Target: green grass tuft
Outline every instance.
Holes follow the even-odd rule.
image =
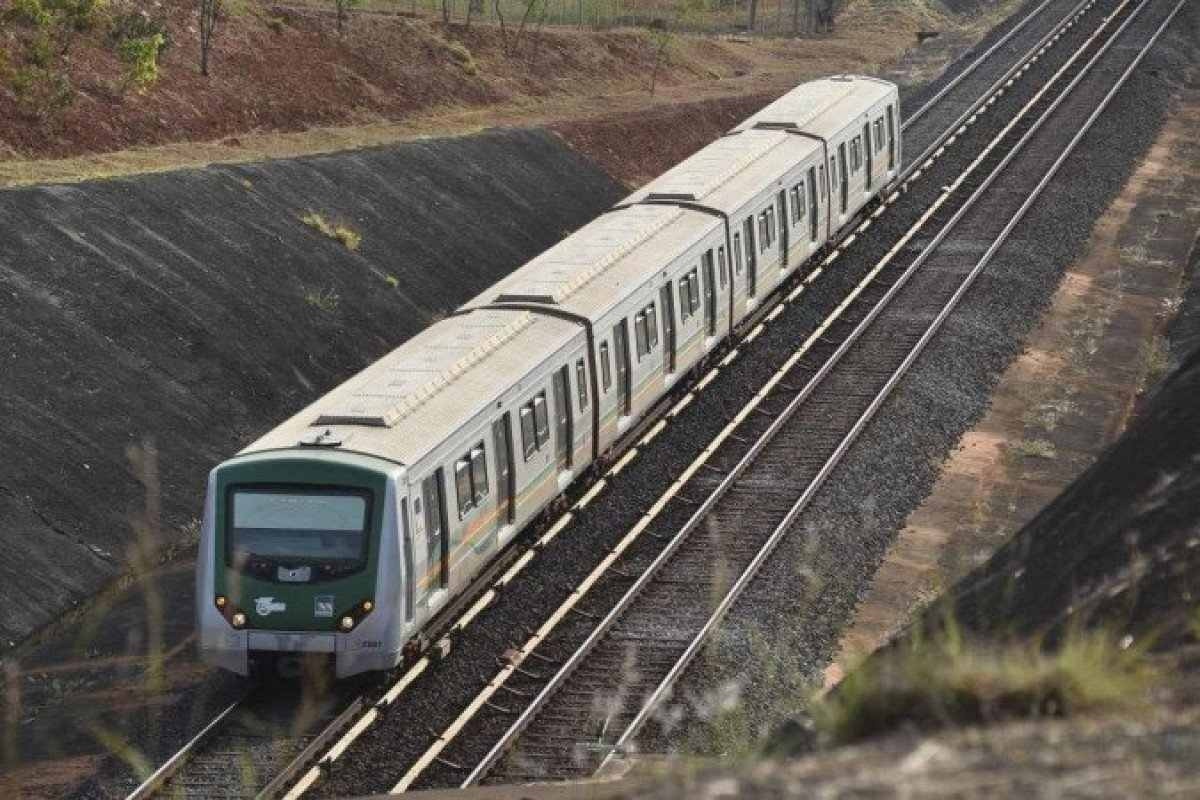
[[[306,303],[326,313],[331,313],[337,309],[340,302],[340,297],[332,288],[321,290],[309,290],[305,292],[304,298]]]
[[[362,240],[361,234],[346,224],[341,222],[331,223],[321,214],[310,211],[301,217],[301,221],[306,225],[316,230],[331,239],[339,241],[349,250],[356,251],[360,245]]]
[[[911,725],[925,729],[986,723],[1008,719],[1071,715],[1084,712],[1130,708],[1141,704],[1155,676],[1142,648],[1127,647],[1106,631],[1067,633],[1057,650],[1047,651],[1033,643],[967,643],[954,623],[947,623],[945,632],[931,640],[913,639],[879,655],[848,675],[834,691],[812,704],[812,715],[822,738],[839,745]]]

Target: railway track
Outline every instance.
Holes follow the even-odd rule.
[[[830,359],[788,398],[785,390],[768,429],[716,486],[658,557],[631,584],[622,598],[462,781],[463,788],[487,778],[503,783],[589,776],[629,747],[782,536],[786,535],[830,473],[1016,226],[1144,55],[1187,0],[1123,2],[1080,56],[1063,67],[1052,86],[1037,96],[979,159],[974,174],[984,176],[960,202],[944,205],[945,223],[913,259],[877,287],[887,287],[877,299],[864,295],[853,328]],[[986,195],[992,205],[976,205]]]
[[[335,762],[343,761],[353,741],[379,721],[392,706],[437,663],[424,657],[385,692],[358,698],[338,714],[334,708],[299,732],[278,725],[268,735],[254,722],[248,731],[239,730],[244,710],[251,707],[252,698],[215,720],[130,797],[149,797],[169,789],[172,794],[190,797],[299,797],[314,786]],[[1107,7],[1098,0],[1046,0],[1020,21],[905,122],[905,141],[928,142],[901,176],[908,189],[983,114],[1040,58],[1096,7]],[[519,555],[503,575],[451,626],[451,633],[460,634],[512,587],[518,574],[559,536],[601,491],[621,480],[620,474],[646,445],[662,432],[714,378],[714,369],[658,421],[646,426],[644,435],[607,476],[594,483],[570,511]],[[463,766],[441,754],[453,738],[430,730],[435,745],[424,750],[395,789],[413,786],[431,764],[435,769],[419,785],[453,785]],[[502,661],[502,671],[524,680],[547,669],[534,650],[541,638],[518,647]],[[860,237],[861,231],[852,235],[801,283],[776,298],[779,305],[763,308],[764,324],[770,324],[790,301],[794,301],[844,249]],[[467,706],[466,722],[480,709],[511,718],[513,710],[495,695],[505,696],[504,682],[481,677],[486,690]],[[844,309],[840,305],[798,357],[819,362],[830,354],[829,336],[845,323],[836,321]],[[668,492],[652,501],[661,511],[695,471],[723,469],[710,464],[680,475]],[[770,401],[760,409],[750,405],[730,421],[745,426],[752,415],[759,428],[770,416]],[[242,776],[242,786],[235,789],[197,776],[219,771]],[[764,329],[761,323],[721,363],[726,368]],[[942,131],[909,139],[909,127],[930,126],[941,120]],[[591,616],[588,611],[565,612],[577,626]],[[911,207],[929,203],[910,188]],[[740,429],[729,441],[748,440],[753,432]],[[857,297],[871,281],[865,280],[853,293]],[[494,737],[503,733],[491,720]],[[500,641],[494,655],[504,650],[506,642]],[[522,666],[526,658],[540,667]],[[766,400],[771,390],[758,393]],[[465,723],[450,726],[457,732]],[[862,227],[870,227],[877,214]]]
[[[229,800],[251,798],[271,799],[279,796],[286,785],[294,781],[299,764],[306,763],[329,744],[331,738],[339,733],[361,713],[365,700],[361,695],[347,703],[343,691],[317,696],[302,686],[289,685],[284,690],[266,693],[252,689],[224,709],[182,748],[127,796],[127,800],[143,800],[157,796]]]

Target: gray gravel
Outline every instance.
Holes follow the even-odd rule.
[[[804,704],[804,686],[816,684],[875,569],[909,513],[930,493],[943,459],[987,410],[992,389],[1051,299],[1064,269],[1084,250],[1093,224],[1116,196],[1166,120],[1171,93],[1178,88],[1180,68],[1198,58],[1200,14],[1193,6],[1186,8],[1085,139],[1006,245],[857,443],[808,511],[803,528],[787,539],[727,619],[724,634],[685,676],[676,693],[692,724],[711,719],[716,724],[692,726],[687,735],[675,734],[665,745],[673,749],[722,750],[731,746],[730,730],[761,736]],[[739,697],[736,711],[713,715],[711,698]],[[757,653],[742,643],[759,642]]]
[[[385,721],[363,736],[333,778],[317,788],[321,797],[388,789],[495,670],[494,657],[506,646],[524,640],[522,630],[540,622],[656,497],[666,476],[677,474],[722,425],[725,417],[774,371],[889,245],[890,240],[911,222],[912,209],[921,208],[941,185],[934,175],[914,189],[905,210],[881,218],[877,231],[806,294],[806,302],[790,308],[754,343],[754,358],[741,358],[707,391],[617,479],[612,490],[601,494],[507,592],[502,602],[487,610],[459,640],[455,656],[412,687]],[[828,522],[825,538],[808,541],[831,545],[822,562],[811,568],[837,577],[816,590],[807,614],[823,621],[813,626],[811,641],[830,649],[861,585],[874,569],[890,533],[877,535],[874,545],[846,533],[861,525],[882,530],[904,518],[887,510],[892,498],[866,493],[843,501],[861,515],[853,527]],[[550,655],[565,655],[565,645],[586,635],[591,621],[572,617],[555,637],[563,646],[547,648]],[[470,727],[470,738],[478,742],[500,733],[509,722],[502,714],[482,717]],[[616,583],[595,589],[583,606],[596,614],[613,602],[623,588]],[[683,522],[689,509],[670,505],[655,523],[654,531],[669,532]],[[629,572],[634,573],[660,546],[649,536],[631,551]],[[421,785],[451,785],[463,777],[462,772],[436,765]],[[790,573],[760,581],[761,585],[785,586],[788,597],[802,600]],[[985,124],[962,139],[962,154],[978,148],[972,137],[989,135]],[[809,647],[808,673],[825,664],[820,647]],[[522,699],[502,693],[496,702],[519,708]],[[910,444],[884,455],[894,459],[912,455]],[[763,611],[764,618],[791,614],[786,606]],[[776,562],[807,567],[806,559],[793,556]],[[1051,59],[1044,59],[1036,70],[1051,70]],[[923,493],[928,490],[915,483],[903,488]],[[1019,92],[1013,92],[1004,102],[1019,102]],[[928,444],[927,458],[936,456],[936,446]],[[882,510],[865,518],[873,503]],[[954,158],[947,158],[944,169],[954,168]],[[446,758],[454,762],[458,756],[448,749]],[[903,497],[897,497],[893,507],[901,508]],[[901,475],[899,463],[890,471]]]

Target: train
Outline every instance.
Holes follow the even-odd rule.
[[[466,595],[517,534],[549,510],[581,475],[611,458],[622,439],[684,378],[735,336],[762,301],[813,258],[895,185],[902,158],[897,86],[878,78],[839,74],[801,84],[380,359],[214,468],[208,478],[195,579],[198,646],[202,661],[243,676],[272,661],[316,654],[334,661],[337,678],[389,670],[418,655],[449,606]]]

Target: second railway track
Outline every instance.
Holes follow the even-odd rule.
[[[798,390],[782,397],[770,428],[717,486],[658,558],[633,581],[622,598],[464,779],[463,787],[488,779],[503,782],[586,777],[630,745],[779,539],[788,532],[842,456],[1021,219],[1138,62],[1187,0],[1122,4],[1080,59],[1064,67],[1056,82],[1062,90],[1044,92],[1009,127],[979,163],[981,178],[961,204],[956,205],[935,237],[872,302],[832,358]],[[989,206],[976,205],[986,195]]]
[[[490,635],[479,629],[482,623],[475,622],[476,637],[491,642],[492,656],[485,659],[460,652],[430,673],[431,660],[425,659],[384,694],[372,697],[361,712],[353,709],[338,716],[337,724],[324,727],[314,725],[301,735],[283,735],[281,741],[265,748],[276,753],[287,753],[270,759],[248,760],[236,743],[236,732],[225,735],[227,728],[217,725],[206,736],[198,737],[189,753],[175,765],[173,785],[163,782],[160,787],[175,787],[174,794],[188,796],[254,796],[261,791],[265,797],[281,796],[285,791],[289,797],[297,797],[315,785],[321,794],[338,794],[346,789],[342,779],[321,783],[317,780],[329,768],[304,770],[318,759],[325,765],[335,765],[335,775],[342,775],[354,783],[357,790],[392,788],[395,779],[387,780],[386,773],[398,774],[395,767],[386,770],[379,761],[379,748],[358,754],[349,749],[353,741],[384,717],[384,712],[397,706],[398,699],[411,688],[430,695],[442,707],[423,714],[425,707],[419,700],[414,704],[400,703],[399,713],[414,721],[408,732],[418,742],[428,735],[433,743],[442,743],[431,756],[426,744],[411,757],[424,753],[423,761],[419,758],[408,763],[424,765],[401,781],[401,789],[411,785],[456,785],[467,773],[472,765],[456,750],[449,752],[444,748],[451,742],[436,726],[445,724],[446,710],[454,705],[452,701],[441,702],[442,692],[435,686],[450,670],[459,674],[474,673],[485,687],[495,682],[486,675],[493,671],[494,659],[506,649],[519,648],[534,626],[505,625],[490,617],[486,624],[494,629]],[[1060,51],[1069,50],[1071,39],[1080,40],[1087,37],[1078,24],[1081,20],[1100,16],[1094,12],[1116,7],[1116,0],[1069,3],[1064,0],[1048,0],[1023,19],[965,71],[969,74],[938,95],[927,108],[938,110],[930,115],[922,109],[922,124],[928,127],[936,121],[956,123],[939,135],[930,135],[921,140],[929,143],[908,173],[925,171],[926,180],[917,185],[905,199],[888,210],[908,208],[905,228],[923,213],[922,209],[936,201],[937,170],[930,168],[943,152],[951,152],[956,139],[964,140],[975,119],[990,110],[996,110],[1004,104],[1003,95],[1012,82],[1037,71],[1033,63],[1050,49],[1050,55],[1043,59],[1043,67],[1052,60],[1056,42]],[[517,677],[512,687],[498,689],[481,702],[476,695],[477,706],[489,712],[473,723],[471,733],[477,728],[485,729],[493,742],[499,738],[516,713],[559,666],[546,658],[564,660],[565,656],[559,653],[553,656],[531,655],[523,667],[502,659],[500,663]],[[206,753],[226,760],[226,769],[237,770],[249,762],[256,774],[252,789],[243,788],[240,794],[222,794],[215,790],[219,782],[209,787],[215,791],[179,792],[178,787],[204,783],[189,776],[203,773]],[[563,594],[560,586],[520,587],[514,580],[515,575],[550,544],[553,538],[572,525],[577,527],[587,513],[579,506],[552,528],[539,544],[534,544],[500,582],[506,594]],[[819,364],[833,352],[848,322],[819,325],[809,353],[804,358],[805,362]],[[771,407],[785,396],[779,391],[757,411],[748,412],[754,423],[738,430],[728,444],[739,444],[729,449],[746,451],[749,442],[768,422],[775,409]],[[631,507],[636,509],[633,519],[659,502],[664,503],[672,496],[647,491],[648,487],[621,485]],[[666,417],[650,428],[646,438],[631,451],[628,458],[632,458],[663,430],[668,421],[676,419],[697,394],[693,392],[686,395]],[[710,479],[706,482],[694,483],[678,497],[683,505],[699,501],[703,495],[694,488],[703,485],[712,488],[718,470],[725,471],[728,464],[717,466],[711,464],[696,470]],[[461,631],[470,622],[481,618],[501,592],[498,588],[485,594],[456,627]],[[593,627],[600,615],[581,607],[571,616],[573,632],[578,639],[580,631]],[[612,488],[624,480],[618,473],[599,481],[583,498],[583,506],[590,502],[605,488]],[[814,291],[812,284],[823,271],[819,268],[802,283],[791,287],[788,299],[794,300],[807,289],[806,296]],[[362,768],[380,774],[380,780],[362,782],[352,777],[362,774]],[[678,508],[663,513],[663,522],[675,524],[681,516]],[[985,85],[988,91],[968,105],[964,98]],[[854,295],[868,299],[879,289],[866,290],[867,280]],[[696,391],[703,390],[719,370],[715,370],[702,378]],[[783,303],[766,315],[768,322],[774,320],[788,303]],[[682,486],[685,471],[686,461],[675,468]],[[847,246],[856,238],[865,243],[852,246],[870,248],[869,239],[854,235]],[[624,458],[613,472],[619,473],[628,468],[630,461]],[[721,366],[726,369],[739,354],[736,349]],[[751,342],[762,334],[761,324],[747,338]],[[644,553],[636,554],[630,551],[646,564],[652,559]],[[354,767],[364,757],[371,766]],[[773,368],[761,375],[764,382],[773,373]],[[270,771],[275,771],[277,780],[267,782]],[[508,602],[520,604],[520,597],[509,597]],[[614,586],[610,585],[606,588],[615,601]],[[732,574],[735,554],[731,551],[730,570]],[[289,756],[302,754],[283,767]],[[401,744],[388,736],[392,748]],[[337,709],[330,709],[327,718],[332,718]],[[349,734],[338,740],[343,730],[350,730]],[[629,578],[617,581],[628,587]],[[299,784],[293,785],[297,775],[302,775]],[[626,566],[627,574],[635,574],[635,570]],[[402,755],[397,758],[397,765],[404,764]],[[721,412],[732,419],[735,415],[727,411]],[[487,652],[485,647],[476,649],[477,653]],[[1027,48],[1023,54],[1017,53],[1018,48]],[[695,492],[699,497],[690,497],[687,492]],[[745,351],[748,343],[737,345]],[[748,554],[742,553],[738,558],[745,560]],[[735,399],[729,408],[737,408]],[[754,514],[764,511],[755,507]],[[587,737],[596,732],[588,729]],[[715,443],[707,448],[716,449]]]

